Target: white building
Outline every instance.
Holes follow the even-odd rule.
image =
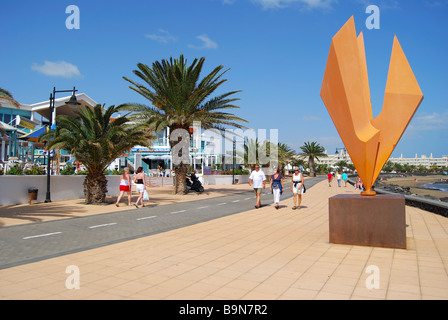
[[[327,157],[319,157],[319,160],[316,159],[315,162],[316,166],[321,164],[326,165],[329,167],[336,167],[336,163],[340,161],[345,161],[349,164],[353,164],[352,163],[351,159],[348,153],[345,149],[340,149],[340,150],[335,153],[336,154],[329,155],[327,150],[325,150],[325,154],[327,154]]]
[[[448,155],[445,155],[441,158],[434,158],[432,152],[431,154],[428,158],[425,154],[420,157],[418,157],[417,153],[414,158],[404,158],[402,153],[399,158],[390,158],[389,161],[403,165],[409,165],[418,166],[422,165],[428,168],[429,168],[434,165],[437,165],[437,167],[448,167]]]
[[[446,166],[444,167],[448,167],[448,155],[445,155],[441,158],[434,158],[432,153],[428,158],[426,155],[421,155],[420,157],[416,154],[414,158],[404,158],[403,154],[398,158],[394,158],[392,157],[387,160],[393,163],[398,163],[402,165],[412,165],[417,167],[421,165],[425,166],[426,168],[430,168],[433,164],[440,168]],[[330,167],[334,167],[337,162],[341,161],[345,161],[349,164],[353,163],[349,155],[345,149],[344,149],[330,156],[326,150],[325,152],[329,157],[320,157],[319,161],[315,161],[316,165],[322,164],[326,164]]]

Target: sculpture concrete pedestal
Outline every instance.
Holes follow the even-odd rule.
[[[403,195],[380,195],[369,197],[358,195],[339,195],[329,199],[329,237],[330,243],[352,245],[406,249],[406,232],[405,199]]]

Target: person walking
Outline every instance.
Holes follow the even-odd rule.
[[[292,209],[295,210],[300,208],[302,200],[303,188],[304,183],[303,178],[303,174],[298,170],[300,169],[296,168],[295,167],[291,182],[291,192],[293,192],[293,203],[294,205]]]
[[[274,166],[274,173],[271,177],[271,184],[270,188],[271,192],[274,196],[274,199],[275,207],[278,211],[279,207],[280,196],[283,192],[283,177],[280,173],[278,168]]]
[[[144,193],[146,189],[146,181],[144,173],[142,167],[139,167],[136,172],[136,174],[134,177],[133,181],[136,185],[137,192],[139,193],[139,197],[137,199],[136,203],[134,204],[137,209],[138,207],[138,203],[141,202],[141,206],[144,207],[143,199]]]
[[[116,202],[116,206],[119,207],[119,203],[126,192],[128,196],[128,205],[131,206],[131,178],[129,172],[129,168],[125,167],[127,168],[124,168],[124,173],[121,175],[120,180],[120,184],[119,189],[120,193],[118,197]]]
[[[330,171],[327,176],[328,181],[329,185],[330,188],[331,186],[331,184],[333,179],[333,175]]]
[[[344,183],[344,187],[346,187],[348,179],[348,175],[345,171],[342,175],[342,179]]]
[[[257,209],[261,207],[261,195],[262,189],[265,189],[266,183],[266,177],[263,171],[261,170],[259,165],[256,165],[249,178],[249,186],[253,186],[254,191],[256,195],[256,203],[255,208]]]
[[[342,177],[342,176],[339,171],[336,173],[336,177],[338,182],[338,187],[341,187]]]

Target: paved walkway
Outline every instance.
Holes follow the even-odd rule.
[[[273,205],[163,233],[90,250],[6,269],[0,270],[0,299],[7,299],[256,299],[448,299],[448,219],[413,207],[406,207],[408,249],[404,250],[336,245],[328,243],[328,198],[339,193],[355,193],[352,187],[329,187],[325,181],[306,191],[301,210],[293,212],[291,200],[285,200],[281,209],[276,211]],[[75,266],[79,271],[80,289],[67,289],[76,283],[73,279],[76,274],[70,266]],[[379,288],[367,288],[366,284],[374,275],[379,282]],[[365,272],[373,270],[372,274]]]

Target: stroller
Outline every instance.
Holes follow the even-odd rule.
[[[187,188],[192,191],[196,191],[196,192],[200,193],[204,192],[204,188],[199,180],[195,175],[194,173],[191,173],[189,177],[186,178],[186,180]]]

